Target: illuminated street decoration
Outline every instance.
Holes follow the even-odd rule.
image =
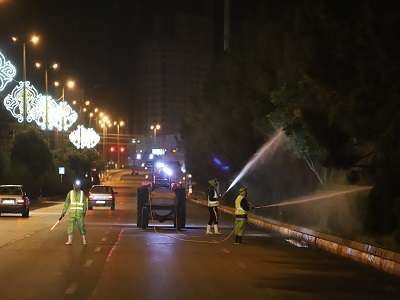
[[[69,138],[69,139],[74,146],[78,149],[82,149],[86,148],[90,149],[95,147],[99,142],[100,141],[100,137],[95,131],[93,128],[86,128],[82,125],[78,125],[76,130],[70,133]]]
[[[76,111],[72,109],[70,105],[65,101],[60,101],[62,102],[58,103],[56,113],[51,115],[51,117],[49,113],[49,122],[51,118],[51,120],[52,126],[54,123],[54,127],[55,127],[60,131],[66,131],[77,121],[78,117],[78,115]]]
[[[21,81],[12,91],[4,100],[4,105],[6,108],[12,115],[15,118],[21,123],[24,121],[24,82]],[[32,122],[37,117],[36,114],[37,112],[36,107],[39,100],[42,95],[38,93],[34,86],[28,81],[25,82],[26,104],[26,111],[27,109],[26,118],[26,122]]]
[[[12,81],[16,74],[16,68],[12,65],[10,61],[6,61],[6,60],[4,56],[0,51],[0,92],[4,90],[7,84]]]
[[[37,103],[37,104],[34,108],[32,113],[36,123],[42,130],[46,130],[46,96],[42,94]],[[47,125],[48,130],[53,130],[51,129],[57,128],[59,122],[58,121],[59,118],[58,113],[58,104],[51,96],[47,96],[48,120],[48,127]]]

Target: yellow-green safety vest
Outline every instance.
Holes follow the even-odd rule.
[[[241,206],[241,202],[244,197],[243,195],[238,195],[236,199],[235,200],[235,215],[247,215],[247,213]]]
[[[83,211],[84,209],[83,195],[83,191],[80,191],[80,194],[79,201],[77,201],[77,196],[75,191],[73,190],[71,191],[70,200],[70,205],[69,209],[72,211]]]

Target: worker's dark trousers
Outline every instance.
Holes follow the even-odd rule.
[[[218,207],[208,207],[209,213],[209,220],[208,225],[218,224]]]

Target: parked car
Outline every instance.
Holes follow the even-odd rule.
[[[30,201],[28,197],[24,191],[22,185],[0,185],[0,217],[2,213],[18,213],[22,214],[22,217],[29,218]]]
[[[92,207],[109,207],[112,209],[110,210],[115,210],[115,195],[118,194],[112,190],[114,189],[110,186],[102,185],[93,185],[89,192],[89,198],[88,209],[90,210],[94,208]]]

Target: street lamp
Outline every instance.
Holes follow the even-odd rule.
[[[22,49],[23,69],[23,119],[24,123],[26,123],[26,119],[27,111],[26,113],[27,108],[26,97],[26,84],[27,78],[26,53],[26,44],[29,42],[33,44],[33,45],[37,45],[40,41],[40,37],[37,35],[33,35],[28,39],[22,40]],[[12,36],[11,39],[14,44],[18,43],[19,39],[17,36]]]
[[[156,125],[151,125],[150,128],[150,130],[154,131],[153,132],[154,139],[154,143],[156,146],[156,141],[157,131],[160,131],[161,129],[161,125],[159,124],[154,124]]]
[[[49,68],[45,63],[44,67],[45,75],[45,85],[46,101],[45,116],[46,130],[48,130],[48,94],[49,96],[48,87],[48,71],[51,70],[56,70],[59,68],[59,64],[57,63],[53,63]],[[35,66],[37,69],[41,69],[42,68],[42,64],[41,62],[37,62],[36,61]]]

